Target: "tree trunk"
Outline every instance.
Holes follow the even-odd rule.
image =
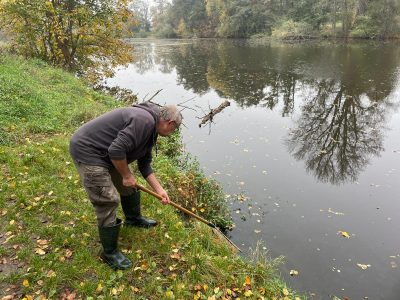
[[[337,17],[336,13],[337,15],[337,7],[336,0],[333,0],[333,34],[336,39],[336,29]]]

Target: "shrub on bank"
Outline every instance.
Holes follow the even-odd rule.
[[[272,37],[278,39],[286,40],[307,39],[314,37],[314,33],[311,25],[305,22],[296,22],[292,20],[286,20],[274,26],[272,30]]]

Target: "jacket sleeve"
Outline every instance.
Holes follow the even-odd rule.
[[[143,157],[137,160],[137,162],[138,168],[141,173],[143,177],[143,178],[147,178],[149,175],[153,173],[153,170],[151,166],[152,158],[152,153],[150,148]]]
[[[126,158],[126,154],[134,149],[140,145],[147,142],[148,138],[152,134],[154,125],[149,119],[143,118],[134,118],[132,117],[128,119],[127,124],[124,129],[120,130],[117,136],[110,145],[108,149],[108,154],[110,159],[114,159],[118,160]]]

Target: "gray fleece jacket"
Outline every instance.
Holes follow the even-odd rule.
[[[151,166],[152,156],[151,151],[157,140],[156,125],[159,119],[159,106],[146,102],[132,107],[119,108],[106,113],[90,121],[79,128],[72,137],[70,143],[70,153],[74,161],[85,164],[103,166],[109,169],[114,167],[110,159],[120,160],[126,158],[128,163],[137,160],[138,167],[144,179],[153,172]]]

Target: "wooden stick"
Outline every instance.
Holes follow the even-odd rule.
[[[173,206],[179,210],[184,212],[189,215],[195,218],[211,227],[216,228],[216,226],[210,222],[188,210],[177,204],[172,201],[170,201],[169,204]],[[145,192],[152,195],[160,200],[162,200],[162,197],[158,194],[151,190],[139,184],[136,184],[136,187]]]
[[[205,219],[184,208],[181,206],[170,200],[169,204],[173,206],[179,210],[193,217],[211,227],[216,231],[218,235],[222,236],[224,238],[236,249],[240,252],[242,252],[240,248],[234,244],[231,240],[220,231],[217,226],[213,224]],[[158,194],[151,190],[137,183],[136,186],[139,189],[155,197],[160,200],[162,200],[162,197]]]

